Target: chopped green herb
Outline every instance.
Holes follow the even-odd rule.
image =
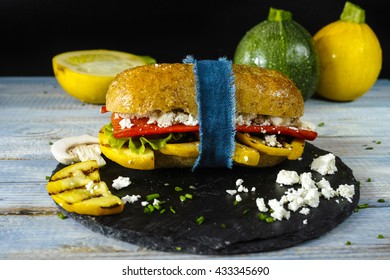
[[[179,192],[183,190],[181,187],[175,187],[175,191]]]
[[[200,225],[204,222],[205,219],[204,216],[199,216],[201,217],[196,218],[196,222],[199,226]]]
[[[45,176],[46,180],[50,180],[51,176],[46,176],[46,178]]]
[[[320,122],[318,125],[320,127],[322,127],[326,124],[324,122]]]
[[[251,209],[246,209],[242,212],[242,216],[243,215],[247,214],[250,210]]]
[[[183,249],[180,247],[176,247],[176,249],[175,247],[176,251],[181,251]]]
[[[385,201],[385,199],[378,199],[377,201],[380,203],[384,203]]]
[[[256,216],[261,220],[266,220],[266,219],[268,216],[267,215],[263,213],[260,213]]]
[[[224,223],[220,225],[220,228],[225,229],[226,227],[226,223],[225,225]]]
[[[381,141],[378,141],[374,140],[373,143],[377,144],[381,144]]]
[[[383,239],[384,237],[384,235],[380,234],[378,234],[377,238],[379,239]]]
[[[373,180],[371,178],[367,178],[366,182],[371,182]]]
[[[49,145],[53,145],[54,143],[51,141],[48,142]]]
[[[67,219],[68,217],[64,214],[62,212],[58,212],[57,216],[61,219]]]
[[[351,241],[346,241],[345,245],[352,245]]]
[[[155,209],[155,208],[152,204],[148,204],[147,207],[150,211],[151,214]]]
[[[268,223],[271,223],[275,222],[274,218],[272,217],[268,217],[264,220]]]
[[[186,197],[182,195],[181,194],[180,199],[183,203],[186,199]]]
[[[161,206],[158,204],[154,205],[153,204],[154,209],[159,210],[161,209]]]
[[[162,214],[166,212],[166,209],[163,209],[158,213]]]
[[[235,200],[233,203],[234,206],[238,205],[239,201]]]
[[[366,147],[365,150],[373,150],[373,147]]]
[[[153,193],[155,194],[151,194],[146,196],[146,200],[149,201],[159,198],[161,196],[157,193]]]
[[[187,199],[192,199],[193,197],[193,195],[188,193],[186,193],[185,196]]]
[[[367,203],[363,204],[361,204],[356,207],[359,209],[363,209],[368,208],[369,204]]]
[[[171,212],[175,214],[176,212],[172,206],[171,205],[170,210]]]

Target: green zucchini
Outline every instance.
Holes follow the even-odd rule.
[[[293,20],[291,12],[272,8],[269,9],[268,19],[258,24],[248,31],[240,41],[234,54],[233,62],[239,64],[244,64],[255,65],[266,68],[278,70],[286,75],[293,80],[301,92],[304,100],[308,99],[314,94],[319,81],[320,69],[319,60],[312,36],[303,26]]]

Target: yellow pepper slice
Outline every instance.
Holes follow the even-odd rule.
[[[143,154],[139,154],[132,152],[129,148],[123,147],[119,149],[110,147],[107,137],[104,134],[104,127],[99,132],[99,137],[98,135],[99,140],[100,148],[103,154],[108,158],[127,168],[137,169],[144,170],[151,170],[155,168],[155,162],[154,153],[150,148],[145,148],[145,152]]]
[[[298,159],[302,155],[304,147],[304,140],[300,139],[294,139],[291,144],[284,143],[284,147],[271,147],[264,144],[262,139],[258,137],[247,134],[236,132],[236,136],[239,140],[241,142],[246,145],[254,148],[263,153],[274,156],[285,156],[291,160]]]

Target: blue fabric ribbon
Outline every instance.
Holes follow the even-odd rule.
[[[218,60],[196,60],[190,56],[183,61],[186,63],[190,63],[194,64],[193,70],[195,75],[196,83],[196,99],[198,107],[198,121],[200,128],[200,135],[199,156],[194,164],[193,169],[209,167],[223,167],[232,168],[233,165],[232,158],[235,148],[235,94],[234,77],[232,67],[232,62],[223,57]]]

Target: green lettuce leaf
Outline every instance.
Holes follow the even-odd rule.
[[[128,141],[128,147],[131,151],[136,153],[141,154],[145,152],[146,145],[149,145],[152,149],[157,150],[161,148],[169,141],[177,141],[181,139],[184,135],[183,133],[171,133],[167,136],[162,138],[157,138],[149,139],[145,137],[126,138],[122,138],[118,139],[113,136],[113,131],[112,124],[111,122],[105,126],[104,130],[105,136],[108,136],[108,140],[111,147],[119,149]]]

